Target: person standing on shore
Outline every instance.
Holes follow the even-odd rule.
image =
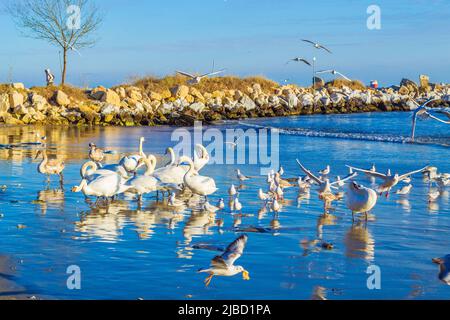
[[[50,86],[54,84],[55,76],[51,73],[50,69],[45,69],[46,78],[47,84],[47,86]]]

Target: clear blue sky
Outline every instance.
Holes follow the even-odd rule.
[[[99,41],[95,47],[83,50],[81,57],[74,53],[70,54],[68,82],[78,85],[88,83],[91,87],[98,84],[109,85],[121,83],[133,76],[170,74],[179,69],[190,72],[200,72],[211,71],[213,59],[217,68],[226,68],[228,74],[244,76],[249,75],[264,75],[277,81],[286,79],[304,85],[310,83],[311,71],[305,66],[293,63],[286,65],[288,59],[297,56],[312,57],[315,53],[319,69],[332,67],[352,77],[367,82],[377,78],[382,85],[398,83],[403,76],[416,80],[420,73],[429,74],[433,82],[450,82],[450,1],[440,0],[349,0],[345,1],[257,0],[166,0],[106,1],[96,0],[100,8],[105,11],[105,20],[98,33]],[[23,81],[27,86],[44,84],[43,68],[50,67],[59,76],[58,50],[41,41],[21,37],[8,16],[0,14],[0,82],[7,81],[11,73],[15,81]],[[367,8],[372,3],[381,7],[381,30],[370,30],[366,28]],[[325,52],[316,50],[301,42],[301,38],[313,39],[328,46],[334,53],[330,55]]]

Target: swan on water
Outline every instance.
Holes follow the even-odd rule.
[[[207,199],[207,196],[212,194],[218,190],[215,183],[214,179],[196,174],[196,173],[192,159],[186,156],[182,156],[179,160],[180,165],[183,161],[189,164],[189,170],[185,174],[183,180],[184,185],[188,187],[192,192],[198,195],[203,196]]]

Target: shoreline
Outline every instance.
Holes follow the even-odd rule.
[[[42,300],[42,297],[33,294],[24,287],[19,284],[17,276],[13,270],[15,269],[12,259],[7,256],[0,255],[0,301],[11,300]]]
[[[263,118],[321,114],[346,114],[372,112],[411,111],[418,107],[413,100],[439,99],[428,106],[450,106],[450,85],[423,84],[419,86],[410,80],[403,79],[399,86],[377,89],[369,88],[356,81],[335,80],[319,86],[315,90],[294,85],[281,85],[263,78],[216,78],[206,79],[203,84],[190,86],[183,84],[185,80],[179,77],[170,77],[156,80],[152,78],[137,81],[131,85],[123,85],[111,88],[97,87],[93,89],[82,89],[70,86],[58,87],[52,86],[27,88],[21,83],[6,84],[0,85],[0,124],[9,125],[56,125],[147,126],[169,125],[176,126],[192,126],[196,120],[209,124],[224,120],[240,120],[250,118]]]

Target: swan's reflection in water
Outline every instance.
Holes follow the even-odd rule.
[[[327,300],[327,295],[326,288],[321,286],[316,286],[313,288],[313,292],[311,296],[311,300]]]
[[[208,228],[215,226],[215,216],[217,215],[211,213],[198,211],[193,211],[186,223],[183,229],[183,235],[185,239],[185,244],[187,245],[191,243],[194,236],[212,235],[214,233]]]
[[[88,211],[80,213],[80,221],[75,223],[75,231],[82,233],[82,238],[98,238],[105,241],[112,242],[117,242],[126,223],[126,216],[119,213],[122,211],[128,209],[129,203],[125,201],[114,201],[108,207],[95,207]]]
[[[41,211],[42,215],[46,214],[48,209],[54,209],[58,210],[62,212],[64,211],[65,203],[65,195],[63,189],[46,189],[38,192],[37,198],[35,202],[37,204],[39,204]]]
[[[364,223],[360,222],[359,223],[352,225],[348,232],[347,232],[345,236],[344,243],[346,249],[345,253],[347,257],[352,258],[360,258],[365,260],[369,262],[374,259],[375,249],[375,242],[367,227]]]
[[[175,229],[178,223],[184,220],[183,210],[179,208],[173,208],[165,202],[155,202],[145,209],[130,210],[130,201],[115,200],[107,207],[96,206],[89,211],[80,213],[80,221],[75,224],[75,231],[82,233],[81,238],[98,238],[104,241],[113,242],[117,242],[123,234],[123,229],[129,225],[133,225],[138,237],[143,240],[151,238],[154,233],[154,229],[159,226],[164,226],[170,230]]]

